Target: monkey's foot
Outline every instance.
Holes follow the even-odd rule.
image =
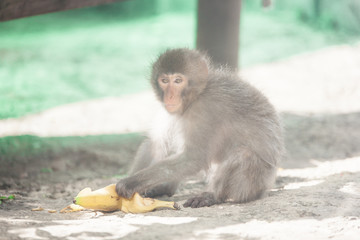
[[[161,184],[153,188],[145,190],[143,194],[141,194],[145,197],[148,197],[153,198],[166,195],[169,197],[173,196],[176,190],[177,185],[175,182],[175,185],[170,183],[164,183],[166,184]]]
[[[205,192],[200,195],[196,197],[191,198],[186,201],[183,206],[186,207],[196,208],[205,207],[211,206],[217,203],[217,202],[213,193],[207,192]]]

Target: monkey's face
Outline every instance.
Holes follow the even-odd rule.
[[[183,91],[187,88],[188,84],[188,79],[185,75],[178,73],[174,73],[176,74],[161,74],[157,80],[159,85],[159,86],[163,92],[163,102],[166,109],[169,113],[182,113],[184,106],[183,97],[182,99]]]

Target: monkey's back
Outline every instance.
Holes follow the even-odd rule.
[[[255,88],[246,82],[242,80],[236,75],[223,70],[218,70],[211,74],[206,87],[197,100],[190,108],[191,117],[198,127],[197,131],[201,132],[204,137],[204,141],[208,141],[209,151],[216,155],[223,154],[229,150],[237,147],[244,148],[255,153],[271,165],[275,166],[281,157],[283,151],[282,132],[278,116],[274,108],[263,94]]]

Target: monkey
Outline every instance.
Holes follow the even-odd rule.
[[[148,136],[140,146],[138,150],[129,176],[119,181],[116,186],[117,193],[121,196],[129,198],[136,192],[148,197],[155,197],[163,195],[173,196],[181,181],[204,170],[208,175],[207,190],[201,194],[188,199],[182,206],[195,208],[209,206],[229,201],[237,203],[243,203],[261,198],[272,185],[276,177],[277,166],[283,154],[283,146],[282,129],[279,117],[274,107],[261,92],[239,77],[235,71],[231,71],[224,67],[214,67],[206,53],[185,48],[167,50],[159,56],[152,66],[150,80],[153,89],[164,110],[160,115],[157,128],[150,130]]]

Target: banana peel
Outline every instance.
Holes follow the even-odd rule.
[[[146,198],[142,198],[137,192],[129,199],[127,199],[118,195],[115,190],[116,186],[114,183],[103,188],[93,191],[89,188],[86,188],[80,191],[74,200],[74,204],[79,205],[87,209],[98,210],[108,212],[120,210],[126,213],[143,213],[152,211],[159,208],[167,208],[179,210],[180,208],[178,204],[174,202],[157,200],[158,199]]]

